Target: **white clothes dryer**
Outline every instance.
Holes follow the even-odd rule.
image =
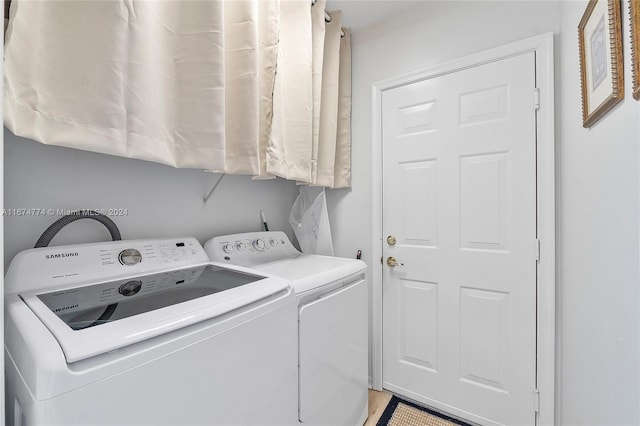
[[[284,233],[271,231],[238,234],[215,237],[205,244],[205,249],[211,259],[228,264],[239,265],[279,276],[289,281],[294,289],[298,303],[298,363],[299,367],[298,390],[298,420],[305,425],[329,426],[340,425],[349,426],[362,425],[366,419],[368,408],[368,287],[365,278],[366,264],[360,260],[299,253]]]
[[[193,238],[123,241],[40,248],[23,251],[13,259],[6,276],[5,321],[6,409],[7,425],[264,425],[297,425],[297,355],[296,336],[297,302],[289,284],[283,279],[243,268],[211,263],[201,245]]]

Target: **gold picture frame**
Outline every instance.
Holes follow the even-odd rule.
[[[624,75],[622,48],[621,9],[620,0],[590,0],[578,27],[582,96],[583,127],[588,128],[592,125],[624,98]]]
[[[631,39],[632,72],[633,92],[633,98],[640,101],[640,0],[629,0],[629,13],[630,17]]]

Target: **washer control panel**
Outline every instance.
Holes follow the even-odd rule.
[[[16,293],[27,291],[32,286],[41,286],[46,282],[52,286],[56,286],[103,279],[134,272],[151,272],[189,266],[210,261],[201,244],[193,237],[186,238],[135,240],[128,240],[83,244],[72,246],[57,246],[26,250],[16,255],[7,272],[8,285],[6,290],[9,295],[15,282]],[[136,292],[136,285],[133,283],[120,289],[119,293],[126,296]]]
[[[132,244],[123,249],[120,247],[110,247],[106,246],[99,249],[99,255],[102,266],[116,265],[118,264],[126,267],[130,267],[142,264],[151,266],[156,265],[177,264],[190,261],[193,257],[198,257],[201,247],[199,243],[190,239],[150,241],[139,244]]]
[[[265,231],[263,232],[253,232],[236,234],[214,237],[205,244],[205,249],[211,260],[245,266],[249,267],[277,260],[296,257],[301,254],[293,245],[285,233],[278,231]]]

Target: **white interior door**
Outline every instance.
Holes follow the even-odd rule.
[[[396,237],[395,245],[383,241],[384,260],[392,256],[403,265],[383,267],[383,386],[394,392],[481,424],[535,425],[536,344],[536,124],[534,100],[535,82],[535,54],[530,52],[384,91],[382,98],[383,164],[383,235]]]

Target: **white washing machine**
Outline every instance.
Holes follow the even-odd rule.
[[[284,232],[271,232],[247,233],[214,237],[205,244],[205,249],[212,260],[243,266],[282,277],[291,282],[298,302],[298,362],[299,366],[298,391],[298,419],[302,424],[327,426],[340,425],[348,426],[361,425],[366,421],[368,406],[368,289],[365,277],[366,264],[360,260],[316,255],[301,254],[291,243]]]
[[[285,280],[239,267],[231,267],[210,262],[201,245],[193,238],[123,241],[30,249],[18,254],[12,262],[6,276],[5,320],[6,400],[7,425],[292,425],[297,424],[297,356],[296,335],[297,303],[291,287]]]

